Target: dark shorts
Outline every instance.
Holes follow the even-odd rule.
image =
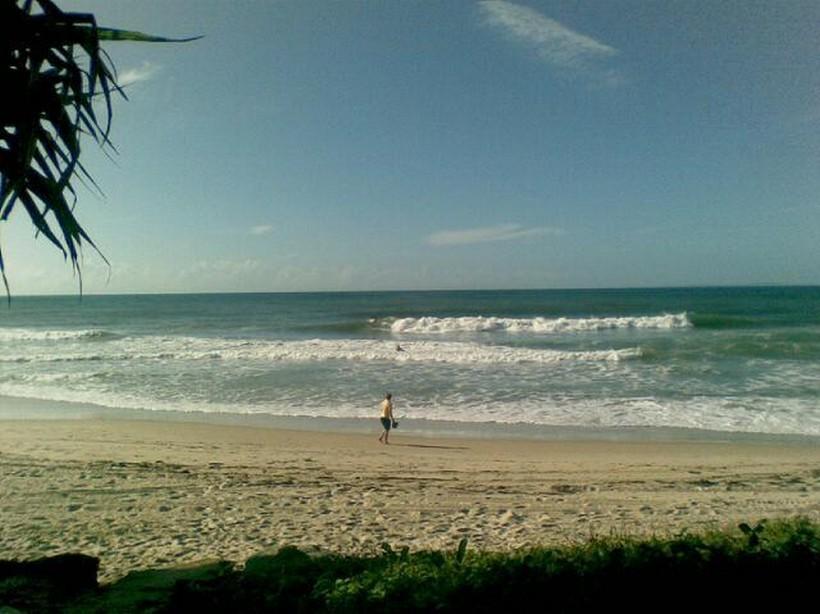
[[[380,420],[384,430],[389,431],[391,427],[391,420],[388,418],[382,417]]]

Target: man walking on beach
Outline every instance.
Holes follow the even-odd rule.
[[[389,444],[388,438],[390,429],[395,423],[393,412],[392,396],[390,393],[386,393],[384,400],[380,403],[381,413],[381,423],[384,430],[380,436],[379,441],[384,444]]]

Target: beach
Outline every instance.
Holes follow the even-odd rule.
[[[92,418],[67,420],[0,420],[0,548],[3,558],[23,559],[79,551],[101,558],[100,581],[109,582],[137,569],[172,567],[210,559],[226,559],[241,563],[250,556],[288,545],[339,553],[378,553],[385,542],[395,549],[455,548],[465,536],[473,549],[507,550],[542,544],[573,543],[593,536],[669,534],[800,515],[820,521],[820,448],[816,442],[573,440],[433,437],[394,432],[389,447],[379,444],[375,419],[372,432],[333,432],[188,422]]]

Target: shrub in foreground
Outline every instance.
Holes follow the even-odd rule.
[[[511,553],[471,552],[463,540],[455,552],[395,550],[386,544],[380,556],[311,555],[291,547],[281,549],[277,554],[250,558],[241,571],[225,561],[186,569],[134,572],[117,582],[52,605],[54,610],[92,612],[178,612],[193,611],[292,612],[429,612],[442,611],[497,612],[531,611],[552,612],[617,611],[623,609],[633,612],[796,611],[813,602],[820,575],[820,525],[804,518],[753,525],[743,524],[736,530],[647,539],[611,537],[560,548],[534,548]],[[43,603],[35,599],[17,599],[17,603]],[[7,588],[16,586],[14,578],[5,578]]]

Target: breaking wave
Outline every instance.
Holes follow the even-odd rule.
[[[324,340],[320,339],[297,341],[238,341],[214,339],[162,337],[133,337],[111,345],[109,351],[50,353],[39,352],[28,354],[2,356],[0,362],[44,362],[48,363],[92,361],[171,360],[193,361],[208,360],[271,362],[275,361],[306,362],[337,360],[358,362],[383,361],[406,363],[491,364],[534,363],[549,364],[567,361],[617,361],[642,357],[642,350],[637,347],[604,350],[570,351],[514,347],[463,342],[418,341],[401,345],[382,340]]]
[[[101,341],[121,338],[121,336],[107,331],[94,329],[80,330],[46,330],[11,328],[0,328],[0,342],[29,341],[64,341],[87,340],[96,340]]]
[[[477,316],[454,317],[384,318],[371,321],[376,327],[388,329],[395,334],[420,334],[498,332],[541,334],[573,333],[620,329],[680,329],[692,327],[686,312],[677,314],[666,314],[655,316],[598,317],[578,318],[546,318],[542,317],[530,318],[512,318]]]

